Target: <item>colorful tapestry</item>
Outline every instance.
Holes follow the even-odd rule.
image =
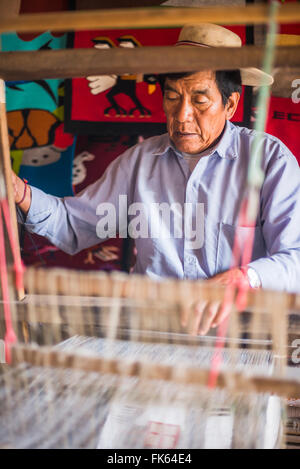
[[[269,133],[277,137],[287,145],[287,146],[296,157],[300,165],[300,141],[299,137],[300,127],[300,76],[291,83],[291,98],[276,97],[272,96],[270,102],[269,112],[266,130]],[[300,23],[294,24],[280,25],[280,29],[279,33],[283,35],[300,36]]]
[[[22,177],[26,178],[31,184],[57,196],[72,195],[72,183],[71,179],[73,154],[75,148],[73,135],[64,132],[64,81],[60,80],[43,80],[6,82],[7,117],[13,169]],[[66,47],[67,35],[62,33],[57,34],[49,32],[40,34],[20,35],[15,33],[2,35],[2,47],[3,51],[60,49]]]
[[[106,135],[111,134],[143,134],[148,131],[148,135],[166,132],[165,117],[162,107],[162,95],[156,74],[138,75],[125,74],[121,76],[111,75],[94,76],[83,78],[77,78],[68,82],[66,96],[66,115],[65,124],[68,132]],[[146,46],[159,46],[175,44],[179,34],[180,28],[171,28],[167,29],[151,29],[100,31],[80,31],[75,33],[73,43],[74,48],[95,48],[101,50],[117,47],[132,48]],[[241,123],[245,121],[245,115],[250,114],[250,106],[244,110],[244,92],[233,121]],[[241,26],[229,27],[240,36],[244,44],[246,41],[246,28]]]
[[[299,137],[300,129],[300,98],[298,103],[293,103],[292,99],[276,97],[272,97],[270,102],[269,115],[267,123],[266,131],[271,134],[279,138],[290,150],[296,157],[300,165],[300,141]],[[299,81],[299,98],[300,96],[300,79]]]

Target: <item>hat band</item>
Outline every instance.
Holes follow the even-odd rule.
[[[174,45],[177,46],[186,45],[190,45],[195,46],[209,48],[213,46],[209,46],[205,44],[192,41],[188,41],[184,40],[186,41],[179,41]]]

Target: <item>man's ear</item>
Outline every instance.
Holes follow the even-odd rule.
[[[233,116],[234,115],[237,108],[240,97],[240,93],[236,92],[233,92],[230,97],[229,97],[225,107],[226,109],[226,119],[230,120]]]

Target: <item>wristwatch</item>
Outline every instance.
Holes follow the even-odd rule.
[[[255,270],[251,267],[242,267],[241,269],[246,276],[247,276],[250,287],[254,289],[257,289],[261,287],[261,281],[259,276]]]

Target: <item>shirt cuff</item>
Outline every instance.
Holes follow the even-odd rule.
[[[27,216],[22,215],[24,219],[23,224],[28,231],[36,233],[42,236],[47,236],[47,229],[48,225],[47,221],[55,211],[57,204],[57,198],[53,196],[49,195],[37,188],[30,186],[31,192],[31,204]]]

